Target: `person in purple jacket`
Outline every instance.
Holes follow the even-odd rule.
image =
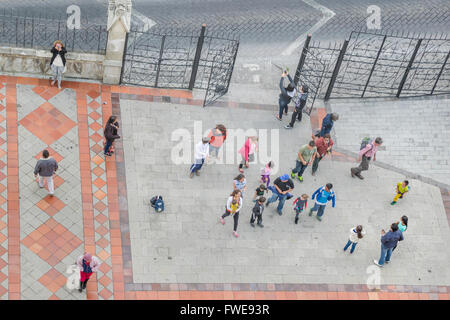
[[[386,263],[390,263],[390,258],[394,247],[397,245],[398,241],[402,241],[404,240],[402,232],[399,230],[397,222],[391,225],[390,231],[386,233],[385,230],[381,230],[381,254],[379,260],[373,260],[374,264],[381,267]]]

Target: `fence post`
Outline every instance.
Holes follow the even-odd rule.
[[[423,39],[419,39],[416,44],[414,51],[411,57],[407,67],[401,81],[397,92],[396,96],[398,99],[400,95],[407,78],[408,75],[416,56],[419,48],[421,44],[422,40]]]
[[[206,24],[202,24],[201,32],[198,40],[197,45],[196,51],[192,68],[191,78],[190,79],[189,86],[189,90],[192,90],[194,87],[198,69],[199,65],[200,58],[205,36]]]
[[[130,32],[131,18],[131,0],[123,0],[121,1],[109,0],[107,29],[108,33],[107,38],[106,56],[103,65],[104,66],[103,73],[103,82],[107,84],[119,84],[121,77],[123,65],[123,59],[126,49],[125,42],[126,44],[126,35]]]
[[[340,52],[330,81],[324,100],[328,100],[330,98],[336,79],[346,51],[348,46],[349,40],[345,40]]]
[[[442,73],[445,68],[445,67],[450,55],[450,50],[449,53],[448,53],[444,62],[442,66],[435,82],[430,94],[434,94],[433,93],[436,87]]]
[[[385,35],[381,44],[378,52],[376,57],[369,75],[363,91],[361,97],[362,98],[363,98],[366,90],[369,83],[374,70],[380,55],[386,39],[388,37]]]
[[[157,68],[157,70],[155,82],[155,87],[158,87],[158,79],[159,77],[161,64],[164,50],[164,45],[166,36],[164,34],[162,37],[160,51]]]
[[[294,82],[297,87],[297,85],[299,80],[300,74],[303,68],[303,66],[305,62],[307,53],[309,48],[309,44],[311,39],[311,34],[308,34],[306,39],[304,45],[299,62],[295,73]]]

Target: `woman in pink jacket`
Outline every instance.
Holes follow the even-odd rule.
[[[249,166],[249,162],[255,161],[254,160],[254,156],[257,149],[258,138],[256,136],[252,136],[247,139],[244,145],[239,151],[242,157],[242,161],[239,165],[239,170],[242,174],[244,172],[243,168],[244,164],[247,169]]]
[[[79,292],[82,292],[83,289],[86,289],[86,285],[93,272],[97,272],[99,267],[101,264],[100,260],[97,257],[93,256],[89,253],[86,253],[77,258],[77,266],[79,267],[81,276],[80,279],[80,285]]]

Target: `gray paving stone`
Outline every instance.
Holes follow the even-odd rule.
[[[384,282],[391,284],[435,284],[449,281],[448,272],[442,269],[441,277],[437,277],[434,270],[431,274],[423,270],[427,264],[437,271],[449,258],[447,254],[437,254],[444,250],[449,234],[439,189],[411,178],[416,190],[395,207],[390,206],[396,182],[402,179],[402,175],[377,167],[371,167],[364,182],[353,180],[348,173],[352,164],[326,159],[322,161],[318,173],[313,178],[307,169],[303,185],[295,181],[294,195],[306,192],[311,195],[316,188],[328,182],[333,182],[337,198],[336,208],[327,207],[322,223],[304,214],[299,225],[294,225],[291,204],[286,203],[282,217],[276,215],[273,204],[264,211],[264,230],[253,229],[249,224],[252,193],[258,184],[259,174],[262,163],[252,165],[246,172],[248,187],[239,223],[239,240],[232,237],[232,220],[227,219],[225,227],[218,222],[218,218],[223,212],[226,199],[232,187],[232,178],[237,175],[236,164],[208,165],[202,169],[202,175],[191,180],[187,177],[190,164],[175,165],[168,161],[173,143],[169,140],[172,132],[179,128],[193,128],[193,119],[201,121],[203,129],[213,127],[216,122],[225,123],[228,128],[252,128],[256,122],[260,129],[280,129],[281,149],[277,163],[277,175],[289,171],[295,161],[296,150],[309,139],[311,127],[303,124],[290,131],[285,131],[269,111],[253,111],[250,118],[242,118],[242,110],[214,108],[201,109],[172,105],[121,100],[122,125],[125,153],[134,281],[145,283],[168,283],[172,281],[183,283],[207,282],[212,283],[254,282],[265,283],[366,283],[368,275],[365,270],[379,254],[379,231],[407,212],[412,223],[390,266],[395,272],[382,272]],[[368,232],[351,258],[341,252],[347,240],[349,229],[356,224],[363,224]],[[163,214],[154,214],[147,201],[155,194],[163,194],[167,208]],[[408,279],[404,276],[404,265],[410,265],[412,256],[417,267],[411,266],[411,271],[419,276]],[[152,145],[158,150],[142,148],[150,136],[158,136],[159,142]],[[174,109],[186,109],[189,117],[179,118]],[[151,120],[156,118],[166,126],[150,126]],[[261,271],[255,274],[253,266],[258,266]],[[240,147],[235,141],[233,149]]]

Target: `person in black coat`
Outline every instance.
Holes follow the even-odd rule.
[[[284,127],[287,129],[293,128],[296,120],[301,121],[302,119],[302,113],[303,109],[306,104],[308,95],[308,86],[303,84],[300,88],[299,93],[294,99],[295,99],[295,108],[291,118],[291,122],[287,125]]]
[[[117,133],[117,131],[119,127],[116,116],[111,116],[108,120],[104,130],[104,134],[106,141],[105,145],[104,154],[106,156],[111,156],[111,154],[110,149],[115,139],[121,138],[120,137]]]
[[[282,119],[283,109],[287,115],[288,107],[288,105],[295,94],[296,93],[295,84],[290,76],[287,71],[286,71],[282,73],[280,81],[280,88],[281,92],[279,96],[279,114],[275,115],[276,118],[281,121]],[[287,76],[290,82],[288,86],[285,89],[283,85],[284,78]]]
[[[58,88],[61,89],[61,85],[62,75],[65,71],[66,60],[65,55],[67,51],[60,40],[56,40],[53,45],[52,50],[51,48],[52,57],[50,62],[50,66],[53,73],[53,80],[51,84],[53,86],[57,80],[58,82]]]

